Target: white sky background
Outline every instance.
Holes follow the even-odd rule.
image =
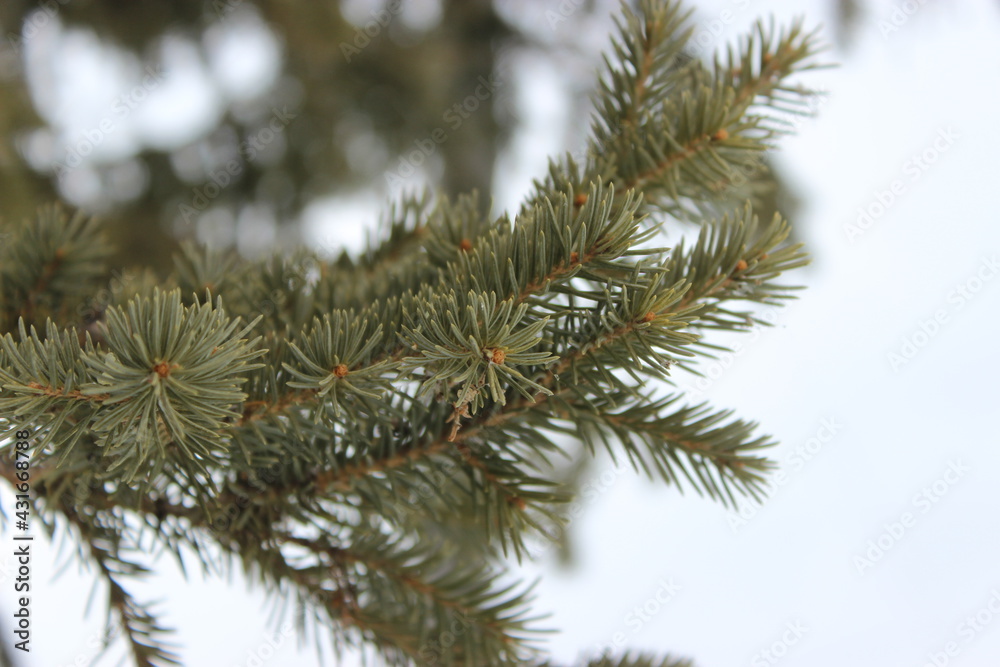
[[[639,479],[633,473],[610,475],[605,459],[592,469],[603,492],[587,504],[584,517],[574,522],[579,563],[572,571],[559,571],[549,555],[524,570],[525,578],[541,577],[535,610],[553,613],[547,624],[561,630],[547,642],[555,658],[566,662],[623,634],[626,647],[691,656],[702,666],[924,666],[935,652],[940,666],[985,667],[1000,664],[1000,547],[998,415],[1000,269],[987,268],[1000,259],[996,190],[1000,67],[1000,5],[986,0],[928,1],[897,31],[884,38],[875,21],[887,17],[893,4],[872,2],[851,51],[826,54],[843,65],[801,79],[831,94],[819,114],[782,142],[778,161],[805,204],[795,222],[816,261],[788,280],[809,285],[799,300],[778,313],[778,326],[760,333],[706,389],[705,398],[759,424],[783,443],[770,454],[786,464],[787,482],[740,527],[719,504]],[[165,557],[150,584],[134,587],[140,599],[164,598],[165,622],[177,628],[188,666],[244,667],[272,632],[262,598],[239,580],[184,581]],[[91,578],[79,576],[74,565],[52,585],[56,560],[42,544],[36,544],[32,609],[36,613],[30,667],[90,665],[89,638],[100,629],[99,614],[82,623]],[[513,209],[558,143],[568,108],[555,96],[530,95],[534,106],[522,109],[528,127],[506,162],[496,204]],[[756,17],[773,12],[782,23],[801,12],[810,26],[825,20],[826,2],[700,1],[703,25],[728,7],[736,16],[726,34],[733,37]],[[844,230],[897,179],[904,185],[884,214],[851,242]],[[655,598],[663,579],[681,586],[677,594],[637,627],[628,613]],[[907,161],[931,149],[943,129],[957,137],[916,180]],[[297,653],[289,638],[263,666],[318,664],[309,645]],[[795,450],[820,434],[825,419],[837,423],[837,432],[804,465]],[[892,546],[861,574],[855,560],[879,537]],[[539,67],[526,71],[523,85],[538,91],[559,74]],[[915,338],[921,347],[913,358],[894,369],[887,356]],[[313,236],[322,244],[345,231],[322,226],[322,208],[309,221]],[[928,508],[914,497],[936,482],[944,494]],[[883,534],[909,512],[913,518],[897,540]],[[788,622],[805,629],[792,645],[782,645]],[[982,610],[980,631],[967,632],[959,625]],[[920,337],[921,324],[937,316],[940,322],[933,336]],[[0,555],[0,579],[9,581],[10,559]],[[771,647],[783,657],[770,662],[758,652]],[[949,484],[949,469],[959,462],[965,470]],[[960,285],[968,286],[970,299],[957,296]]]

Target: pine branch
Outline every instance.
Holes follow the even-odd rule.
[[[645,295],[631,301],[623,299],[625,310],[609,320],[606,314],[592,315],[592,320],[604,326],[596,331],[582,326],[568,327],[591,337],[590,343],[578,338],[565,347],[575,350],[537,382],[542,391],[537,395],[524,397],[534,402],[558,386],[560,374],[572,373],[571,387],[589,386],[580,376],[581,363],[585,360],[590,368],[598,368],[610,388],[599,393],[607,398],[610,390],[635,393],[631,387],[606,371],[608,367],[633,369],[644,364],[664,376],[669,369],[660,362],[662,351],[685,352],[677,346],[692,343],[696,338],[688,334],[678,334],[674,331],[689,324],[693,318],[682,313],[691,311],[686,306],[697,299],[697,289],[695,297],[682,296],[674,291],[658,292],[659,278],[647,285]],[[728,474],[735,474],[734,479],[724,478],[717,482],[701,476],[700,469],[695,468],[700,480],[691,479],[685,467],[680,468],[695,487],[726,500],[721,492],[724,488],[731,499],[728,481],[734,481],[745,492],[752,493],[760,479],[756,472],[763,469],[757,459],[741,459],[728,466]],[[368,474],[405,465],[445,450],[445,444],[440,440],[428,447],[409,449],[402,455],[398,454],[380,464],[351,470],[351,475]],[[708,254],[704,249],[706,245],[703,241],[691,255],[678,254],[677,265],[684,263],[688,275],[715,274],[706,263]],[[764,446],[762,438],[755,441],[749,438],[749,428],[739,423],[727,433],[736,433],[740,436],[729,440],[726,446],[742,450]],[[748,222],[741,228],[734,225],[740,238],[729,238],[725,246],[737,254],[745,250],[745,244],[738,242],[753,230],[755,223],[747,211]],[[720,297],[724,281],[706,279],[695,286],[701,291],[701,297]],[[758,254],[784,239],[779,225],[776,232],[763,235],[764,241],[753,247]],[[676,481],[676,476],[660,462],[662,476],[669,481]],[[631,358],[626,358],[613,350],[619,341],[624,341],[623,350]],[[512,414],[529,409],[527,401],[513,406]],[[505,422],[493,414],[487,424],[496,425]],[[646,340],[653,331],[662,338],[656,339],[655,346]],[[726,263],[728,258],[711,255],[713,261]],[[631,337],[643,342],[637,346],[628,341]],[[702,238],[711,236],[705,231]]]
[[[359,495],[366,505],[378,507],[383,516],[395,522],[401,522],[409,508],[399,506],[398,497],[409,497],[425,511],[443,521],[442,509],[452,512],[456,507],[472,507],[477,515],[486,517],[483,522],[487,532],[505,551],[509,548],[519,555],[524,551],[523,535],[527,527],[538,528],[541,520],[552,518],[549,506],[562,500],[553,484],[545,478],[529,473],[526,462],[494,451],[475,437],[483,430],[498,423],[490,420],[475,420],[452,439],[452,429],[439,409],[435,419],[428,419],[425,424],[438,424],[437,431],[413,432],[408,442],[400,443],[393,439],[383,439],[375,447],[354,458],[366,462],[337,465],[335,459],[327,469],[316,474],[311,483],[319,497],[342,498]],[[447,474],[439,472],[446,466]]]
[[[14,224],[4,224],[3,242],[0,246],[0,334],[12,331],[21,317],[30,325],[42,321],[47,317],[56,317],[61,321],[75,321],[82,300],[93,292],[106,271],[105,263],[111,250],[96,221],[79,213],[69,218],[56,206],[42,208],[36,219]]]
[[[782,111],[790,113],[801,113],[813,91],[788,85],[787,80],[794,73],[826,67],[810,60],[821,50],[817,44],[817,32],[805,32],[800,20],[776,33],[772,23],[769,27],[762,21],[758,21],[749,35],[742,38],[736,50],[728,49],[725,59],[717,55],[714,60],[714,75],[736,91],[732,112],[735,119],[757,106],[763,113]]]
[[[705,278],[683,297],[671,292],[660,296],[659,303],[650,300],[650,295],[657,293],[655,288],[647,290],[647,296],[636,300],[629,315],[615,318],[605,332],[587,343],[575,340],[572,346],[577,352],[563,360],[539,382],[544,394],[550,391],[549,386],[555,386],[560,373],[577,372],[578,364],[585,359],[600,367],[600,361],[593,361],[598,351],[613,349],[613,343],[650,328],[658,328],[661,334],[671,334],[657,349],[646,344],[647,353],[643,356],[631,344],[626,344],[626,349],[634,359],[620,361],[614,366],[627,369],[636,367],[635,358],[644,359],[654,368],[666,373],[667,369],[659,362],[660,350],[682,351],[675,345],[693,342],[694,338],[689,335],[678,337],[672,333],[675,327],[688,325],[692,318],[668,316],[662,311],[679,311],[683,313],[689,304],[700,298],[713,298],[721,301],[728,277],[721,280]],[[710,234],[706,229],[695,251],[688,255],[678,252],[675,270],[681,271],[680,266],[684,265],[684,275],[702,275],[713,276],[715,267],[729,262],[725,255],[720,257],[705,250]],[[726,238],[726,243],[718,242],[733,253],[746,252],[745,243],[738,242],[752,232],[756,224],[748,210],[744,227],[733,226],[740,238]],[[746,492],[752,493],[760,478],[752,473],[747,478],[743,471],[744,466],[762,470],[757,459],[736,461],[732,467],[740,473],[736,479]],[[446,448],[442,441],[428,448],[411,450],[386,462],[389,468],[410,463],[418,458],[438,452]],[[775,224],[771,233],[762,234],[763,241],[753,246],[749,255],[752,260],[784,239],[784,226]],[[745,429],[739,423],[734,429],[742,435],[727,444],[752,449],[763,446],[762,440],[748,441],[749,427]],[[720,484],[700,479],[697,483],[689,477],[692,484],[724,499],[719,489],[724,487],[732,500],[724,479]],[[631,387],[624,385],[612,375],[604,373],[612,388],[631,392]],[[365,472],[383,471],[383,466],[368,467]],[[572,379],[573,386],[583,384],[577,374]],[[663,475],[668,481],[676,477],[664,469]],[[523,403],[514,407],[514,413],[527,406]],[[776,264],[784,260],[780,255],[773,260]],[[778,272],[762,273],[766,278]],[[716,264],[707,264],[709,256]],[[584,326],[573,329],[587,331]],[[669,307],[679,302],[679,308]],[[541,395],[527,398],[538,399]],[[363,472],[355,469],[354,474]]]
[[[422,254],[426,236],[432,232],[433,198],[430,192],[425,192],[418,196],[405,197],[401,202],[392,206],[382,222],[381,227],[369,241],[367,249],[356,264],[356,269],[362,270],[369,278],[413,260]],[[370,294],[362,303],[367,303],[380,295]],[[378,241],[380,235],[382,240]]]
[[[162,625],[149,610],[150,604],[140,603],[125,589],[120,580],[124,578],[138,578],[150,573],[147,568],[126,558],[124,540],[125,524],[121,515],[98,513],[91,517],[84,517],[62,502],[59,509],[73,527],[79,532],[82,543],[80,551],[82,556],[96,565],[100,577],[108,587],[107,629],[104,636],[112,636],[112,615],[117,616],[118,624],[136,667],[165,667],[182,664],[175,645],[164,639],[174,631]],[[46,526],[51,535],[55,530],[56,525],[47,521]],[[105,643],[103,652],[110,646]]]
[[[731,410],[713,411],[705,404],[681,407],[672,413],[666,413],[682,396],[674,395],[658,400],[648,399],[617,410],[610,405],[597,403],[566,403],[563,407],[573,421],[581,425],[581,433],[591,451],[599,440],[615,459],[617,448],[622,448],[634,467],[652,477],[654,473],[666,482],[675,484],[682,490],[681,477],[699,493],[703,493],[727,506],[737,506],[734,490],[756,499],[765,479],[764,474],[773,468],[771,463],[753,453],[776,444],[767,437],[751,437],[756,425],[739,420],[722,425],[732,414]]]
[[[688,660],[671,658],[669,656],[660,658],[642,654],[633,655],[628,653],[619,658],[604,656],[588,661],[585,667],[693,667],[694,663]]]
[[[642,0],[636,12],[625,6],[613,42],[616,59],[607,59],[601,83],[602,93],[594,119],[586,163],[580,166],[570,158],[551,163],[547,180],[536,183],[536,192],[527,205],[533,205],[552,190],[584,192],[587,183],[599,178],[614,185],[619,194],[635,189],[644,195],[643,210],[662,212],[678,219],[699,220],[704,216],[725,213],[736,202],[730,197],[719,197],[719,189],[739,175],[759,172],[762,152],[772,147],[775,137],[788,131],[788,122],[774,117],[773,112],[806,113],[813,91],[789,84],[789,79],[800,72],[825,67],[811,60],[818,51],[815,33],[805,33],[799,23],[779,33],[761,23],[724,59],[717,57],[711,68],[686,54],[686,45],[693,32],[689,16],[677,1]]]
[[[20,343],[16,343],[9,333],[0,337],[0,407],[8,415],[14,415],[14,419],[8,419],[3,433],[8,433],[22,425],[48,423],[54,420],[57,424],[64,419],[79,421],[84,418],[77,415],[88,409],[88,404],[98,404],[106,400],[107,396],[87,394],[82,391],[90,379],[82,359],[82,352],[76,331],[60,331],[51,320],[46,322],[46,336],[40,337],[32,325],[30,332],[26,331],[23,318],[19,322]],[[56,429],[49,428],[44,435],[44,445],[49,443]],[[93,346],[88,342],[86,351],[93,351]]]
[[[739,219],[722,218],[703,227],[693,248],[686,250],[682,241],[673,251],[665,279],[686,277],[692,284],[680,306],[700,305],[698,327],[702,329],[721,329],[736,330],[747,329],[757,322],[749,312],[731,311],[725,307],[728,303],[740,301],[779,306],[783,301],[794,297],[790,293],[800,288],[775,284],[774,280],[783,273],[808,264],[808,258],[801,250],[801,244],[785,245],[789,232],[788,223],[777,216],[768,223],[761,225],[748,205]]]
[[[683,66],[689,60],[683,50],[694,29],[688,24],[692,11],[682,11],[680,2],[659,3],[643,0],[637,13],[623,4],[623,17],[614,19],[619,33],[612,38],[612,49],[616,57],[613,62],[606,54],[604,58],[606,70],[601,82],[601,104],[592,132],[595,145],[607,146],[622,136],[636,132],[649,117],[651,111],[665,101],[686,75]]]
[[[677,392],[658,399],[649,381],[670,383],[676,366],[691,369],[716,346],[709,337],[714,329],[741,331],[755,324],[754,304],[780,304],[793,294],[777,277],[807,261],[780,218],[760,224],[748,206],[737,214],[733,175],[760,166],[759,157],[787,127],[773,112],[802,113],[810,92],[790,84],[789,77],[813,67],[814,37],[798,24],[780,34],[762,25],[711,66],[688,56],[689,15],[673,0],[642,0],[635,12],[625,7],[602,83],[587,160],[556,162],[514,219],[485,215],[474,195],[452,201],[413,196],[391,211],[366,251],[328,261],[306,250],[256,261],[185,245],[169,277],[143,273],[107,298],[95,299],[107,250],[98,224],[45,212],[33,225],[12,226],[0,254],[0,438],[23,426],[33,429],[33,489],[42,503],[78,527],[83,548],[109,583],[110,604],[125,628],[136,664],[169,664],[161,625],[122,587],[122,577],[142,575],[142,567],[125,558],[125,541],[137,525],[184,567],[184,553],[193,551],[207,572],[238,565],[277,597],[296,600],[303,633],[311,620],[337,648],[372,645],[390,665],[438,659],[449,665],[516,664],[536,660],[534,620],[527,616],[527,592],[504,582],[496,563],[510,552],[522,558],[527,534],[560,522],[555,510],[569,495],[556,479],[554,458],[568,456],[564,435],[628,458],[637,471],[732,505],[737,492],[754,496],[771,464],[757,454],[772,443],[749,423],[703,404],[685,405]],[[695,220],[703,226],[695,243],[649,247],[670,218]],[[679,667],[687,662],[628,655],[591,661],[593,667]],[[458,618],[468,625],[453,647],[433,644]],[[12,467],[0,460],[0,479],[17,480]]]
[[[286,541],[323,557],[323,564],[339,571],[338,578],[351,589],[345,600],[353,623],[418,659],[427,660],[431,652],[441,653],[441,645],[433,640],[459,620],[462,626],[461,643],[454,658],[485,665],[506,664],[512,657],[532,652],[535,633],[528,626],[537,619],[527,617],[528,590],[517,594],[513,585],[499,586],[496,575],[487,567],[468,562],[459,554],[446,554],[428,547],[407,546],[376,533],[355,537],[349,548],[338,547],[323,539],[285,537]]]
[[[92,548],[92,553],[109,587],[108,602],[109,608],[114,609],[120,620],[120,625],[126,638],[134,663],[138,667],[159,667],[182,664],[179,655],[175,653],[160,639],[161,635],[169,633],[173,631],[160,625],[155,617],[146,610],[148,606],[138,602],[123,588],[99,551]]]
[[[405,367],[415,368],[428,361],[429,353],[440,368],[436,377],[453,373],[452,365],[460,364],[470,372],[463,385],[468,396],[454,403],[473,405],[473,412],[488,391],[496,401],[500,395],[497,382],[490,381],[490,371],[504,373],[507,380],[522,381],[511,366],[518,361],[516,355],[506,364],[482,364],[482,374],[474,375],[476,360],[500,350],[505,360],[511,349],[519,348],[536,323],[519,332],[509,330],[503,341],[484,341],[472,328],[483,317],[468,319],[458,328],[464,352],[459,352],[451,331],[441,330],[439,323],[472,307],[477,313],[485,307],[481,299],[492,293],[511,301],[492,300],[486,318],[500,317],[501,311],[530,300],[533,306],[551,296],[546,294],[578,277],[607,281],[609,270],[622,268],[614,261],[629,252],[630,247],[646,238],[631,215],[637,203],[629,197],[618,207],[599,184],[593,187],[587,204],[578,211],[569,196],[559,196],[555,202],[523,216],[510,235],[493,231],[440,270],[437,280],[454,287],[451,294],[435,294],[426,283],[419,292],[406,294],[402,300],[377,303],[356,316],[358,322],[366,320],[379,332],[398,331],[402,311],[419,314],[408,326],[409,334],[400,345],[391,336],[372,334],[367,352],[373,366],[366,369],[379,368],[379,360],[402,361]],[[275,387],[270,400],[254,401],[254,410],[277,415],[312,400],[321,380],[341,365],[324,356],[299,354],[285,369],[310,382],[287,385],[308,391],[292,394],[282,387]],[[465,341],[470,334],[478,342],[470,348]],[[435,329],[435,338],[427,338],[428,329]],[[424,353],[412,354],[414,345]],[[504,267],[497,258],[507,258]],[[353,317],[347,313],[332,317]]]
[[[485,234],[502,228],[502,223],[487,216],[481,209],[478,197],[473,193],[459,197],[453,202],[443,196],[435,202],[427,194],[406,199],[391,211],[383,223],[382,242],[372,240],[364,254],[355,259],[343,252],[335,263],[319,262],[319,277],[314,290],[317,314],[336,309],[364,309],[377,300],[387,300],[415,292],[435,279],[440,268],[470,250],[475,241]]]

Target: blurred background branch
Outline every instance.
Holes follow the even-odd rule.
[[[7,0],[0,7],[0,135],[0,193],[8,220],[32,216],[39,205],[59,199],[109,220],[120,249],[113,261],[165,268],[180,239],[195,238],[219,247],[235,246],[245,253],[300,244],[304,221],[326,212],[315,206],[326,199],[366,197],[379,203],[427,187],[452,195],[470,191],[495,192],[516,148],[524,102],[541,94],[561,96],[571,122],[551,142],[556,150],[583,150],[596,42],[605,34],[613,0],[526,2],[522,0],[348,0],[316,3],[305,0],[39,0]],[[547,63],[559,74],[561,91],[524,83],[523,71]],[[835,0],[842,27],[857,23],[858,8],[855,0]],[[359,228],[365,220],[337,220],[342,227]],[[791,204],[780,187],[772,195]]]

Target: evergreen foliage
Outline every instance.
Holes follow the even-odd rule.
[[[757,220],[750,199],[730,182],[783,132],[774,111],[803,112],[810,91],[789,84],[792,74],[813,67],[814,38],[796,26],[778,33],[762,24],[736,48],[709,64],[687,56],[688,14],[674,0],[643,0],[636,11],[624,8],[602,82],[587,160],[556,160],[514,219],[489,217],[473,194],[452,200],[413,196],[389,211],[382,236],[367,252],[330,261],[308,251],[253,261],[186,245],[168,277],[138,271],[108,290],[110,245],[99,223],[46,210],[33,220],[4,223],[0,262],[0,431],[32,431],[33,505],[51,533],[69,534],[107,585],[109,606],[138,666],[178,664],[183,653],[149,608],[127,592],[128,579],[146,573],[136,560],[152,538],[184,566],[183,554],[195,554],[210,573],[237,566],[281,599],[294,600],[301,631],[315,635],[319,647],[374,646],[388,664],[544,664],[539,643],[546,626],[530,612],[531,590],[505,576],[502,555],[524,556],[527,539],[558,525],[568,494],[553,474],[569,437],[628,460],[641,473],[727,503],[758,492],[770,466],[762,451],[773,442],[727,410],[688,404],[671,383],[675,365],[697,371],[697,362],[717,347],[703,337],[713,330],[745,331],[756,325],[753,304],[780,304],[793,293],[778,276],[807,262],[783,219]],[[592,667],[685,666],[684,661],[627,655],[592,659]],[[656,248],[656,240],[690,222],[702,226],[695,242]],[[0,475],[14,485],[15,469],[5,454]],[[453,645],[440,639],[456,623],[462,629]]]

